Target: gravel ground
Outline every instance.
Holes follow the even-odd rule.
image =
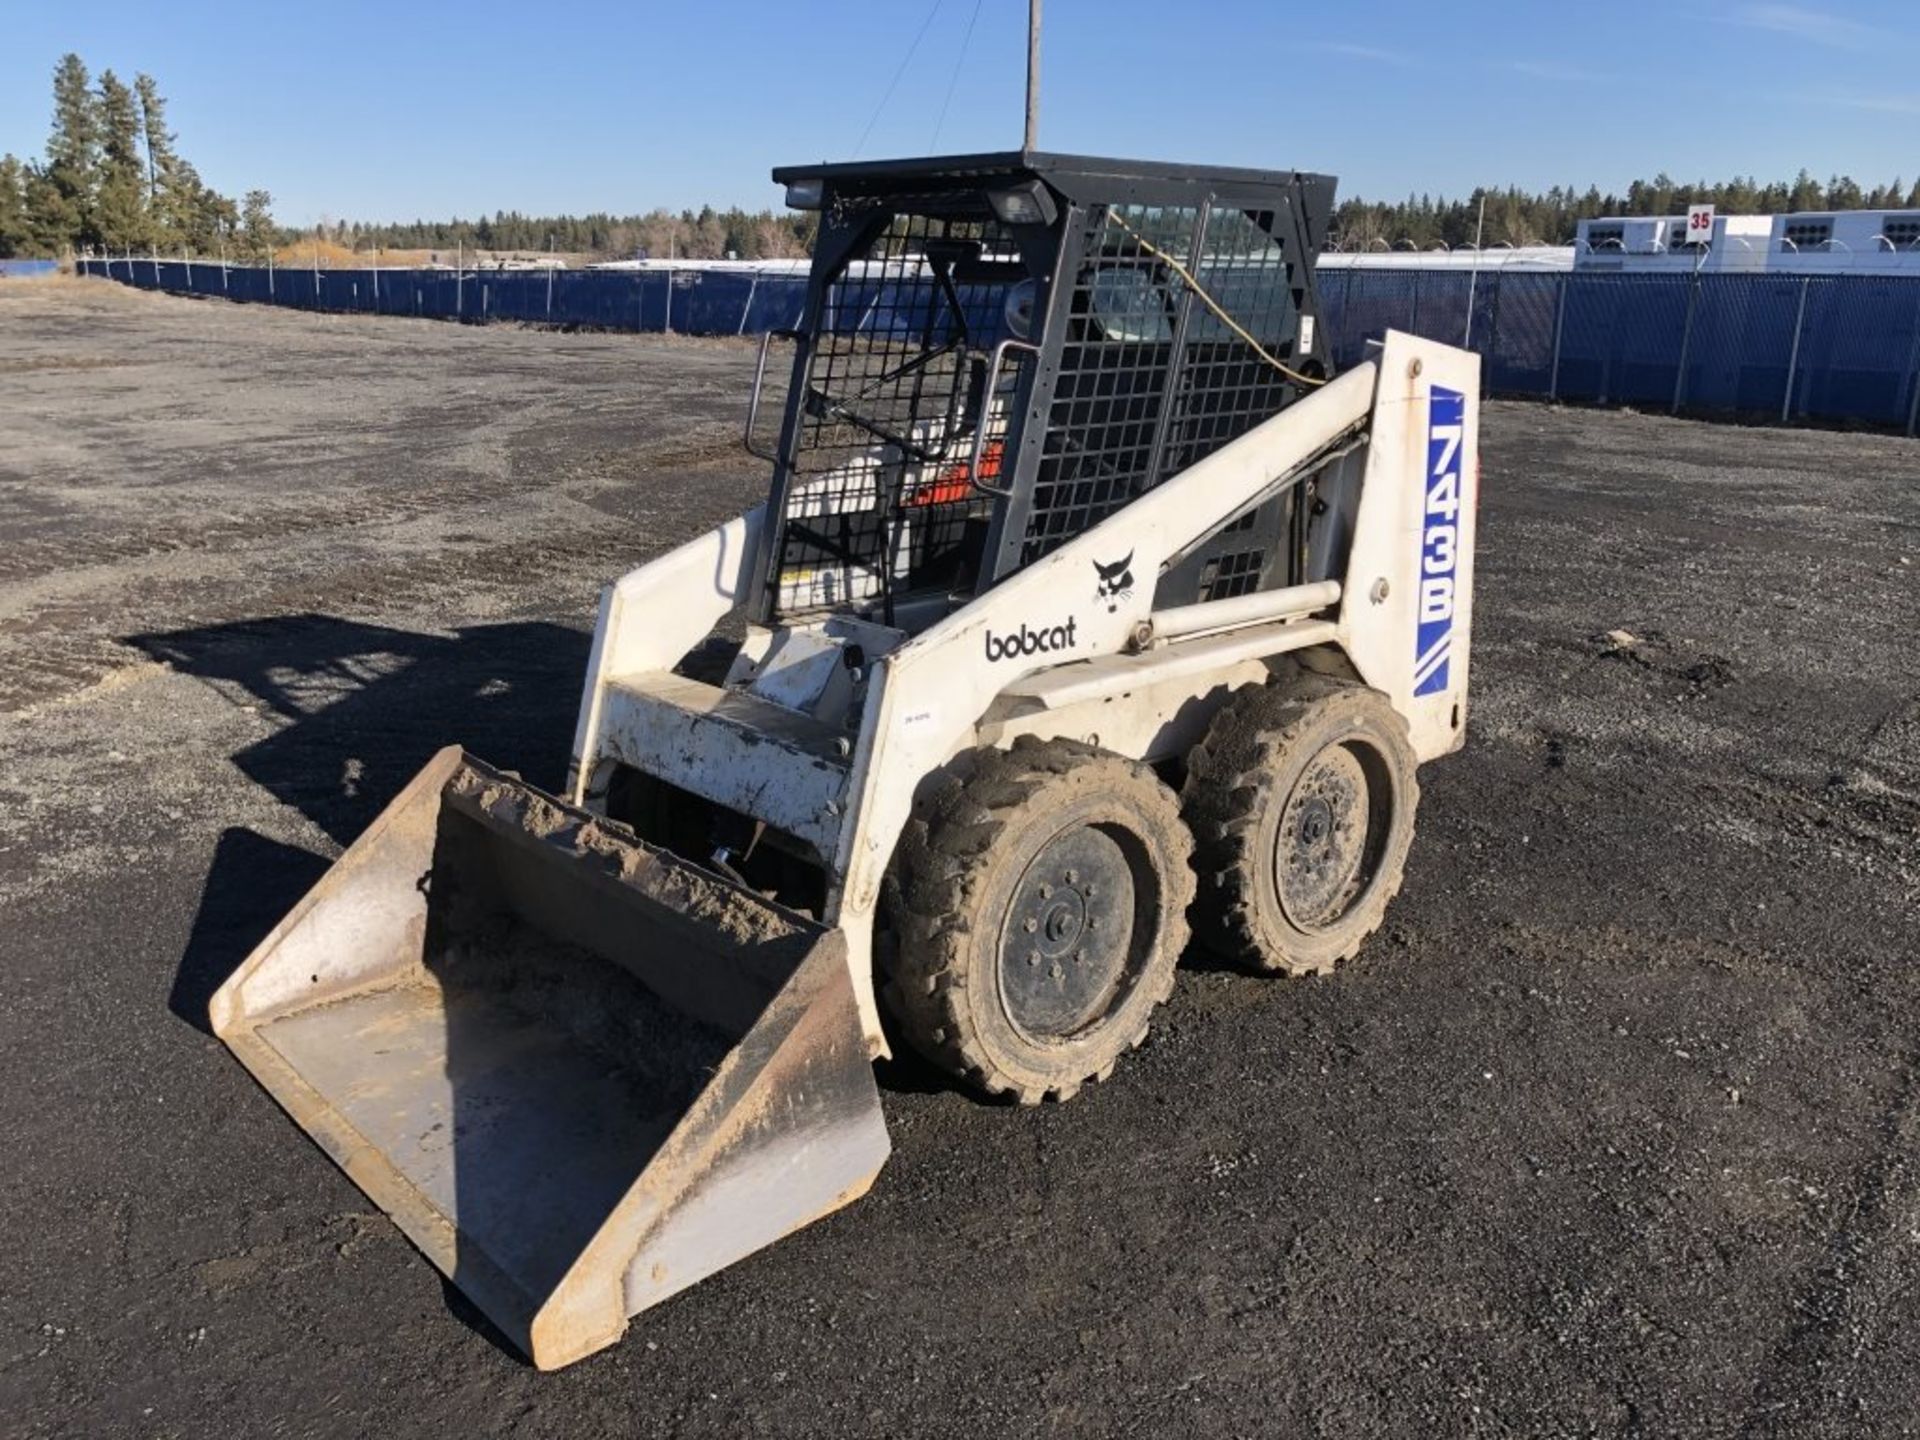
[[[0,1253],[0,1427],[17,1436],[316,1435],[1901,1435],[1920,1423],[1920,445],[1891,437],[1746,429],[1521,404],[1488,407],[1470,747],[1429,770],[1408,884],[1383,933],[1334,978],[1289,985],[1191,962],[1146,1047],[1076,1102],[1029,1111],[982,1105],[905,1064],[881,1070],[895,1155],[871,1197],[638,1319],[621,1345],[563,1373],[540,1376],[507,1351],[203,1029],[206,995],[429,754],[451,740],[546,785],[560,781],[599,583],[743,505],[762,481],[731,443],[752,360],[743,345],[323,317],[138,294],[102,283],[0,283]]]

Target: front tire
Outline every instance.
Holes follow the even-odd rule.
[[[1418,800],[1417,765],[1404,722],[1383,695],[1364,687],[1315,677],[1246,688],[1215,716],[1203,744],[1191,754],[1182,804],[1196,841],[1200,891],[1196,915],[1202,940],[1212,949],[1257,971],[1300,975],[1326,972],[1353,955],[1383,920],[1387,906],[1402,884]]]
[[[1171,993],[1176,965],[1189,937],[1185,913],[1192,898],[1191,843],[1175,796],[1146,766],[1065,741],[1021,741],[1010,751],[978,751],[965,779],[952,782],[922,805],[900,846],[893,906],[896,935],[885,995],[907,1043],[945,1070],[987,1092],[1028,1103],[1071,1098],[1088,1079],[1105,1079],[1119,1056],[1143,1040],[1152,1011]]]

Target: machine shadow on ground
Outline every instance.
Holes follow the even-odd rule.
[[[551,792],[563,783],[591,637],[581,631],[548,622],[514,622],[463,627],[443,636],[322,614],[307,613],[127,637],[126,642],[174,670],[203,680],[235,704],[258,707],[282,722],[273,734],[231,756],[238,769],[345,845],[353,841],[436,751],[453,742]]]
[[[350,845],[431,757],[450,742],[554,792],[563,782],[590,637],[562,625],[528,622],[466,627],[447,637],[328,615],[308,613],[128,637],[127,642],[173,669],[205,681],[235,703],[258,706],[285,723],[273,735],[232,755],[236,768],[344,845]],[[175,1015],[205,1032],[208,1004],[216,989],[329,868],[324,858],[243,827],[230,827],[217,845],[169,1002]],[[917,1094],[952,1091],[953,1081],[897,1040],[894,1057],[877,1068],[883,1091]],[[1210,969],[1219,963],[1195,948],[1184,963]]]
[[[312,1090],[268,1086],[299,1117],[324,1100],[327,1124],[301,1123],[317,1136],[342,1122],[406,1181],[410,1199],[388,1210],[452,1277],[444,1289],[449,1311],[500,1349],[524,1356],[535,1305],[560,1289],[707,1088],[723,1083],[727,1053],[745,1037],[697,1005],[679,1015],[670,949],[689,940],[669,925],[650,933],[644,906],[612,925],[575,923],[594,892],[591,866],[573,878],[444,802],[439,780],[408,788],[450,742],[552,793],[562,787],[587,637],[539,623],[483,626],[442,637],[313,614],[132,638],[142,651],[279,723],[230,757],[236,768],[348,847],[392,805],[437,810],[429,853],[378,837],[337,875],[394,874],[427,896],[418,931],[357,900],[305,913],[299,952],[349,971],[360,964],[398,977],[238,1025],[224,1037],[253,1066],[269,1028],[273,1055]],[[324,858],[246,827],[221,833],[168,1001],[177,1016],[207,1033],[211,998],[330,869]],[[454,1217],[455,1250],[441,1254],[409,1216]],[[777,958],[769,948],[747,966],[760,984]],[[374,835],[392,837],[416,822],[398,821]],[[416,949],[428,979],[405,956]]]
[[[283,723],[269,736],[230,757],[238,769],[345,846],[354,840],[436,751],[456,742],[549,790],[562,784],[589,636],[545,621],[464,627],[450,635],[427,634],[325,614],[307,613],[127,637],[126,642],[178,672],[203,680],[235,704],[259,707]],[[231,827],[220,837],[169,1000],[174,1014],[205,1031],[208,1001],[219,985],[328,868],[325,859],[243,827]]]
[[[126,641],[175,670],[204,681],[235,704],[258,707],[281,723],[272,735],[231,755],[235,767],[345,846],[351,844],[440,749],[455,742],[552,792],[562,785],[590,637],[561,625],[527,622],[466,627],[447,637],[311,612],[133,637]],[[211,997],[271,930],[328,871],[330,861],[305,849],[236,825],[221,833],[168,1000],[174,1015],[209,1034]],[[442,1281],[448,1311],[500,1350],[519,1359],[522,1350],[449,1280]],[[452,1129],[457,1136],[468,1101],[455,1089]],[[450,1073],[460,1040],[450,1029],[447,1040]]]

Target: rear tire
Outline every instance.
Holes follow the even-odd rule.
[[[1350,957],[1382,922],[1388,904],[1401,887],[1418,804],[1417,762],[1403,721],[1383,695],[1355,684],[1306,676],[1242,690],[1216,715],[1204,741],[1190,756],[1182,803],[1195,838],[1199,891],[1195,921],[1204,944],[1257,971],[1298,975],[1324,973]]]
[[[964,778],[952,780],[920,805],[900,844],[892,893],[895,936],[885,995],[904,1040],[939,1067],[987,1092],[1028,1103],[1071,1098],[1088,1079],[1106,1079],[1118,1057],[1144,1039],[1152,1011],[1168,997],[1189,934],[1185,913],[1192,898],[1191,845],[1175,795],[1145,766],[1067,741],[1020,741],[1009,751],[977,751]]]

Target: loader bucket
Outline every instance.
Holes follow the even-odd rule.
[[[845,959],[845,938],[451,749],[440,752],[222,987],[211,1003],[212,1026],[277,1100],[446,1275],[542,1370],[566,1364],[617,1340],[631,1315],[864,1194],[890,1150]]]

